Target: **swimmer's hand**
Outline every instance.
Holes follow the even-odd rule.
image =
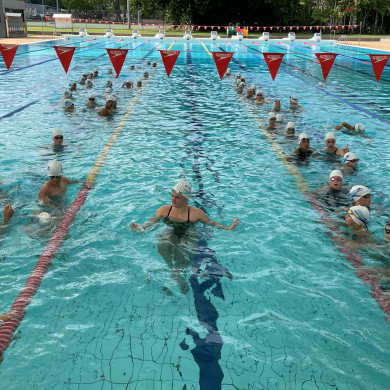
[[[16,313],[12,312],[8,312],[10,313],[2,314],[0,316],[0,322],[3,322],[11,320],[15,318],[16,317]]]
[[[87,187],[87,188],[92,189],[94,188],[94,184],[92,182],[86,181],[82,183]]]
[[[237,225],[239,224],[238,220],[240,219],[236,218],[233,222],[231,226],[226,229],[229,230],[234,230],[236,226]]]
[[[11,205],[12,204],[6,204],[6,206],[4,208],[4,215],[3,224],[7,224],[9,220],[10,220],[14,213],[14,211]]]
[[[345,153],[349,152],[349,148],[348,143],[344,149],[343,147],[343,152]]]
[[[136,231],[139,232],[143,232],[144,230],[139,224],[132,222],[130,225],[130,227],[133,228],[131,229]]]

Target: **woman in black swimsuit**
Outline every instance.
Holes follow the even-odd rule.
[[[332,132],[328,132],[325,137],[325,142],[326,146],[323,150],[327,153],[328,157],[337,157],[335,156],[343,157],[349,150],[348,144],[345,148],[341,149],[335,146],[336,142],[336,138],[334,133]]]
[[[196,246],[196,237],[190,233],[195,223],[199,221],[205,224],[228,230],[233,230],[238,223],[237,217],[229,227],[209,219],[203,210],[187,205],[191,192],[189,181],[183,180],[176,185],[172,190],[171,205],[165,205],[160,207],[154,216],[142,226],[134,222],[130,224],[132,229],[138,231],[143,231],[162,219],[167,226],[166,230],[160,234],[159,239],[158,250],[160,254],[164,259],[171,270],[172,279],[177,281],[183,294],[188,292],[188,285],[185,279],[181,274],[184,269],[191,265]]]

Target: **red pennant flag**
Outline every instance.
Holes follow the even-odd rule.
[[[369,54],[372,64],[376,78],[376,79],[378,83],[382,73],[382,72],[387,62],[390,57],[390,55],[376,54]]]
[[[257,31],[258,31],[260,27],[257,27]]]
[[[218,30],[220,30],[220,26],[218,26]]]
[[[83,20],[79,19],[79,23],[83,22],[81,21]]]
[[[226,29],[224,30],[227,30],[227,26],[223,27]]]
[[[167,25],[165,25],[165,28],[167,28]]]
[[[159,29],[161,28],[161,25],[158,25]]]
[[[253,30],[253,27],[251,25],[250,30]]]
[[[67,73],[76,47],[59,46],[53,46],[56,51],[57,55],[60,60],[63,67],[65,71],[65,73]]]
[[[59,22],[60,21],[63,19],[59,18]]]
[[[128,52],[128,49],[106,49],[109,56],[112,64],[118,77],[119,77],[119,75]]]
[[[351,25],[348,25],[348,28],[351,29]]]
[[[68,19],[68,18],[66,18],[65,20],[67,23]]]
[[[205,31],[207,28],[207,26],[204,26]]]
[[[303,26],[303,29],[306,30],[306,26]]]
[[[291,25],[290,27],[290,31],[291,31],[293,27]]]
[[[272,25],[270,28],[271,32],[273,29]]]
[[[95,23],[95,20],[92,20],[92,23]]]
[[[321,65],[323,76],[325,81],[335,60],[335,59],[338,54],[330,53],[315,53],[315,54]]]
[[[263,27],[264,32],[266,29],[266,27]]]
[[[156,26],[154,25],[156,24],[152,23],[152,27]]]
[[[200,28],[200,26],[197,26],[198,31]]]
[[[283,26],[283,30],[286,30],[286,28],[287,27]]]
[[[337,25],[335,27],[337,30],[339,26]]]
[[[88,19],[85,19],[85,23],[88,23]]]
[[[108,21],[106,21],[105,24],[108,25]]]
[[[113,20],[112,24],[115,25],[115,22]]]
[[[323,30],[325,30],[326,26],[322,26]]]
[[[354,25],[355,30],[357,27],[357,25]]]
[[[180,53],[180,51],[166,50],[159,50],[164,64],[168,78],[171,72]]]
[[[319,28],[319,26],[316,26],[317,31]]]
[[[263,53],[266,62],[270,72],[273,80],[275,79],[277,73],[284,56],[284,54],[282,53]]]
[[[99,20],[99,24],[101,24],[103,22]]]
[[[171,25],[172,30],[174,27],[174,25]]]
[[[346,26],[342,25],[342,29],[344,29],[344,27]]]
[[[75,21],[75,19],[72,19],[73,24]]]
[[[299,30],[299,26],[296,27],[297,31]]]
[[[141,23],[138,23],[138,26],[141,27]]]
[[[18,47],[18,45],[8,44],[2,44],[0,47],[0,51],[3,57],[3,59],[8,71],[12,64],[14,57]]]
[[[278,32],[279,30],[279,25],[277,28]]]
[[[48,20],[48,16],[45,16],[46,22]]]
[[[214,26],[211,26],[211,30],[215,29],[214,28]]]
[[[134,24],[136,23],[131,23],[132,26],[136,25]],[[107,23],[107,22],[106,21],[106,23]]]
[[[221,81],[226,71],[232,57],[234,53],[230,52],[211,52],[213,55],[217,68]]]
[[[312,30],[312,26],[310,26],[309,29]]]

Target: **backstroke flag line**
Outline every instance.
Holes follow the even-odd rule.
[[[65,71],[65,73],[67,73],[75,50],[75,47],[60,46],[54,46],[55,52],[56,50],[57,55],[60,60],[63,67]]]
[[[0,47],[0,51],[2,55],[4,61],[8,71],[11,66],[18,47],[18,45],[10,44],[1,44]]]
[[[168,78],[171,72],[180,53],[180,51],[166,50],[159,50],[164,64]]]
[[[213,56],[221,81],[223,77],[234,53],[230,52],[211,52]]]
[[[284,56],[284,53],[263,53],[266,62],[273,80],[274,81],[279,68]]]
[[[321,65],[323,76],[325,81],[332,67],[336,57],[339,54],[329,53],[315,53]]]
[[[118,77],[119,77],[119,75],[128,52],[128,49],[106,49],[109,56],[112,64]]]
[[[372,64],[375,75],[377,82],[379,82],[380,77],[387,62],[390,57],[390,55],[376,54],[369,54]]]

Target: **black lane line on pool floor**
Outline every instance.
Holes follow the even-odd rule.
[[[3,119],[10,117],[22,111],[30,106],[35,104],[45,99],[55,93],[59,91],[61,89],[58,89],[53,92],[48,93],[50,94],[45,95],[39,99],[37,99],[18,108],[8,113],[1,116],[0,115],[0,120]],[[86,64],[90,63],[88,62],[96,61],[97,59],[102,57],[106,55],[106,53],[105,53],[93,58],[87,61]],[[147,41],[142,44],[132,49],[129,49],[129,51],[132,51],[143,45],[147,43],[149,41]],[[77,65],[71,69],[73,70],[77,69],[85,65],[85,64],[81,64],[83,65]],[[151,53],[147,53],[143,58],[143,59],[138,62],[142,61]],[[97,49],[95,48],[91,48],[90,50]],[[155,45],[154,48],[155,48],[159,45]],[[84,52],[88,50],[86,50],[81,51]],[[41,62],[40,64],[41,64],[45,62]],[[34,66],[36,65],[32,65],[30,66]],[[79,54],[82,52],[78,53]],[[49,61],[44,61],[47,62]]]
[[[218,263],[215,252],[209,248],[205,237],[207,228],[203,228],[191,269],[191,275],[189,279],[194,298],[194,304],[199,322],[207,331],[206,337],[201,338],[198,333],[187,327],[186,334],[191,336],[195,345],[191,352],[199,368],[199,384],[201,390],[221,390],[224,374],[219,363],[223,342],[218,329],[217,322],[219,315],[206,293],[208,291],[216,297],[225,299],[220,281],[221,277],[228,273],[227,269]],[[199,186],[197,196],[201,201],[200,208],[204,210],[211,202],[205,194],[203,184],[199,158],[205,156],[202,150],[202,145],[205,135],[202,130],[203,126],[200,116],[198,102],[195,91],[196,85],[192,72],[193,62],[187,43],[187,66],[189,70],[189,78],[185,86],[188,90],[187,101],[189,111],[188,115],[192,123],[187,132],[196,136],[194,142],[188,144],[188,157],[193,157],[194,161],[192,168]],[[184,341],[179,345],[184,350],[189,348]],[[218,176],[214,175],[215,181],[219,181]],[[206,164],[208,170],[211,166]]]
[[[350,106],[355,109],[364,113],[386,124],[390,124],[390,120],[384,118],[355,104],[331,92],[329,92],[303,79],[303,78],[281,68],[280,71],[289,75],[299,80],[305,84],[309,85],[326,94]],[[256,55],[245,50],[241,49],[242,51],[247,53],[263,61],[265,60]],[[237,63],[239,67],[243,67],[238,61],[233,58],[233,62]],[[239,47],[231,43],[230,44],[238,49]],[[223,51],[226,51],[218,45],[217,46]]]

